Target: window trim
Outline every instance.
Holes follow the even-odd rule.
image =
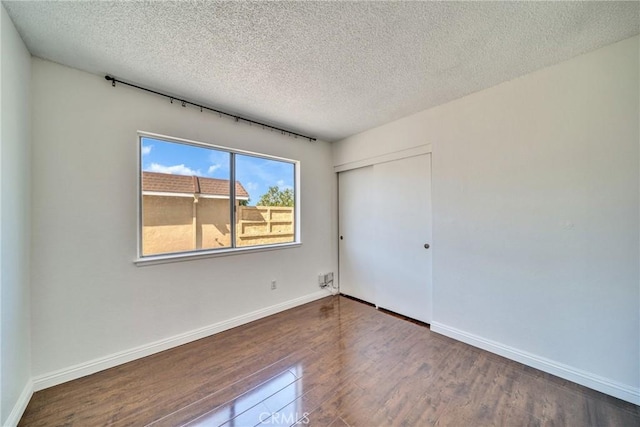
[[[138,266],[150,265],[224,256],[237,255],[258,252],[294,248],[302,246],[301,233],[300,196],[299,192],[300,186],[300,161],[291,159],[227,147],[215,144],[174,137],[145,131],[137,131],[137,162],[136,169],[137,177],[136,181],[137,201],[137,255],[133,262]],[[207,249],[142,256],[143,226],[142,208],[143,202],[142,179],[142,138],[148,138],[222,151],[229,153],[230,169],[230,181],[235,183],[235,172],[234,155],[238,154],[289,163],[294,166],[294,242],[239,247],[228,247],[217,249]],[[235,185],[230,185],[230,218],[235,221],[235,204],[231,203],[235,195]],[[235,245],[236,232],[235,227],[231,227],[231,243]]]

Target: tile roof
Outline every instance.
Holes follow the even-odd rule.
[[[229,180],[192,176],[176,175],[145,171],[142,174],[142,190],[146,192],[183,193],[222,196],[229,196]],[[249,194],[240,182],[236,182],[236,197],[241,198],[249,198]]]

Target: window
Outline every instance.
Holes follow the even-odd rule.
[[[296,161],[243,152],[196,142],[173,139],[147,134],[139,134],[140,163],[140,217],[139,260],[155,260],[167,258],[230,252],[250,248],[289,245],[298,242],[297,196],[296,183],[299,165]]]

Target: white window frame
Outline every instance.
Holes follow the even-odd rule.
[[[214,144],[169,136],[143,131],[138,131],[136,144],[137,158],[137,184],[136,188],[137,194],[137,256],[133,263],[139,266],[158,264],[224,256],[236,255],[248,253],[294,248],[302,245],[301,236],[300,193],[300,161],[291,159],[227,147]],[[142,160],[142,141],[144,137],[170,142],[189,145],[226,152],[230,154],[230,181],[235,182],[235,166],[234,155],[239,154],[289,163],[294,166],[294,242],[241,247],[235,247],[236,241],[235,227],[231,227],[231,241],[232,247],[216,249],[208,249],[142,256],[143,223]],[[230,209],[234,210],[235,204],[231,199],[235,197],[235,185],[231,185]],[[235,223],[235,213],[230,213],[230,217]]]

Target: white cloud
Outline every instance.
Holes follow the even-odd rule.
[[[294,188],[290,185],[286,185],[284,180],[278,180],[276,183],[280,190],[283,190],[292,189]]]
[[[161,165],[157,163],[152,163],[147,170],[152,172],[156,172],[169,174],[182,175],[189,175],[187,176],[196,175],[201,175],[200,170],[194,170],[188,167],[183,164],[170,166]]]
[[[212,164],[208,169],[208,174],[211,175],[218,169],[222,166],[218,164]]]
[[[259,184],[254,182],[247,182],[246,186],[244,187],[249,191],[254,191],[258,189]]]
[[[146,155],[148,155],[151,151],[153,147],[153,145],[143,145],[141,151],[143,156]]]

